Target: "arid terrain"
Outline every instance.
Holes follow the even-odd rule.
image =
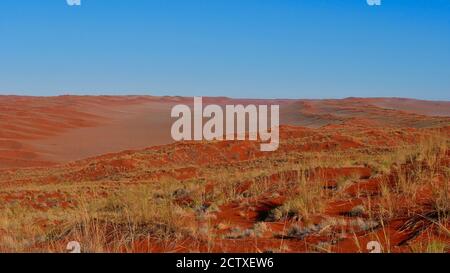
[[[261,152],[258,142],[247,141],[173,142],[170,136],[172,106],[179,103],[190,104],[193,98],[136,96],[84,96],[34,97],[0,96],[0,252],[65,252],[68,241],[79,241],[84,252],[369,252],[368,242],[378,241],[383,252],[450,252],[450,102],[439,102],[392,98],[350,98],[339,100],[264,100],[217,98],[204,98],[204,104],[280,104],[280,148],[273,152]]]

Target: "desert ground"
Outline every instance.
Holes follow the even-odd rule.
[[[192,98],[179,97],[125,96],[75,96],[39,97],[0,96],[0,252],[67,252],[67,242],[78,241],[83,252],[274,252],[370,252],[367,246],[370,241],[379,242],[382,252],[450,252],[450,102],[426,101],[395,98],[349,98],[337,100],[268,100],[218,98],[204,98],[204,103],[224,104],[280,104],[280,148],[273,152],[260,152],[259,142],[245,141],[173,142],[170,135],[172,105],[192,103]]]

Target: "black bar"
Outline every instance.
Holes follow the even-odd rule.
[[[244,272],[311,272],[316,271],[321,272],[325,270],[352,272],[365,272],[369,271],[384,272],[390,272],[397,269],[401,272],[406,272],[425,265],[430,265],[434,268],[446,268],[450,256],[446,254],[1,254],[0,263],[7,268],[6,264],[11,263],[12,268],[19,269],[30,266],[35,270],[46,272],[52,271],[63,272],[67,269],[77,272],[90,272],[94,270],[100,272],[115,270],[126,273],[133,272]],[[209,267],[205,267],[207,261]],[[189,262],[198,261],[190,264]]]

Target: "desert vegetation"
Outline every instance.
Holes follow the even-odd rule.
[[[0,176],[1,186],[0,250],[7,252],[65,252],[68,241],[79,241],[84,252],[367,252],[366,243],[374,240],[380,242],[384,252],[449,252],[449,138],[448,129],[420,129],[409,131],[407,136],[401,129],[378,129],[396,145],[379,146],[379,134],[364,135],[344,126],[335,128],[313,130],[286,126],[281,128],[283,136],[280,150],[270,153],[260,153],[256,143],[235,141],[225,142],[188,142],[108,155],[50,168],[33,168],[2,171]]]

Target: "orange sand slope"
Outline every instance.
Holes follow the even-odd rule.
[[[0,96],[0,168],[48,166],[119,151],[133,149],[140,149],[150,146],[165,144],[172,142],[170,135],[171,118],[170,111],[174,104],[192,104],[192,98],[174,97],[128,96],[76,96],[40,97]],[[341,100],[265,100],[214,98],[204,98],[204,103],[227,104],[280,104],[281,124],[302,126],[312,128],[348,123],[387,126],[420,128],[427,127],[439,127],[448,123],[450,114],[450,102],[434,102],[403,99],[370,99],[352,98]]]
[[[79,240],[86,251],[116,252],[365,252],[368,241],[379,241],[386,252],[432,251],[436,248],[446,252],[450,243],[448,209],[449,179],[445,167],[449,166],[450,154],[446,148],[450,135],[450,126],[439,128],[394,128],[365,125],[351,122],[317,129],[294,126],[281,126],[281,147],[275,152],[260,152],[258,143],[247,141],[182,142],[134,151],[128,151],[100,156],[50,168],[30,168],[0,171],[0,209],[8,213],[7,220],[21,224],[3,226],[0,233],[19,242],[19,238],[26,238],[24,243],[12,244],[20,251],[63,251],[68,241]],[[0,251],[11,251],[7,244],[0,244]],[[26,217],[12,214],[19,207]],[[30,231],[25,226],[37,227]],[[79,219],[80,211],[85,218]]]

